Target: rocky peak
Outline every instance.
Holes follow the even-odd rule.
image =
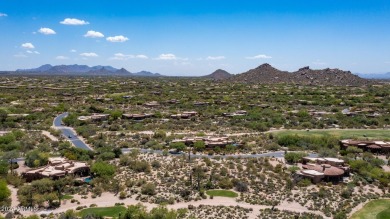
[[[217,69],[217,70],[210,74],[203,77],[210,78],[216,80],[221,80],[226,79],[232,77],[232,74],[231,74],[226,71],[221,69]]]
[[[261,65],[257,67],[257,69],[264,68],[273,68],[270,64],[266,63],[262,64]]]
[[[297,71],[303,71],[310,70],[310,67],[308,66],[306,66],[301,68]]]

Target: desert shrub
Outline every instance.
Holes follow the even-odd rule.
[[[148,183],[144,184],[141,188],[141,193],[145,195],[151,195],[151,196],[156,194],[156,190],[155,192],[156,186],[153,184],[151,183]]]
[[[223,178],[218,182],[218,186],[222,189],[229,189],[233,188],[233,184],[231,180],[230,179],[226,177],[227,178]]]

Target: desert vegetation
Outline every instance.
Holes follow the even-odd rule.
[[[224,218],[226,214],[234,218],[294,218],[345,218],[358,206],[371,200],[389,197],[389,185],[390,179],[387,154],[372,153],[355,148],[341,149],[338,141],[347,135],[355,140],[368,138],[388,141],[390,89],[386,84],[355,87],[292,86],[287,84],[261,85],[219,82],[203,79],[169,78],[73,77],[28,77],[2,76],[0,80],[7,80],[7,84],[0,86],[0,204],[10,206],[13,202],[11,191],[17,190],[14,196],[20,205],[34,206],[40,209],[54,209],[71,204],[78,210],[56,214],[52,217],[68,218],[69,214],[83,218],[96,213],[88,206],[81,204],[86,200],[95,200],[110,192],[118,203],[138,202],[157,207],[154,211],[139,205],[127,206],[123,205],[120,218],[129,218],[133,211],[147,215],[165,213],[175,218]],[[312,184],[310,180],[295,180],[294,175],[300,168],[301,158],[313,153],[320,157],[336,157],[345,161],[351,169],[351,176],[337,184],[326,182]],[[21,174],[24,170],[46,166],[50,157],[62,156],[70,160],[85,161],[92,168],[90,181],[71,176],[60,179],[42,179],[26,183]],[[54,118],[62,112],[70,112],[62,122],[73,129],[93,150],[86,150],[74,147],[69,137],[52,127]],[[223,206],[198,204],[222,197],[237,205]],[[283,155],[276,157],[249,156],[276,151]],[[173,205],[187,203],[187,208],[172,210]],[[84,119],[99,114],[104,116],[99,119]],[[298,206],[299,211],[283,208],[287,206]],[[245,205],[259,206],[253,210]]]

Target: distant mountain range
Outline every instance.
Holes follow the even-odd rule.
[[[220,69],[217,70],[210,74],[202,77],[207,78],[208,78],[216,80],[223,80],[229,78],[233,76],[233,74],[231,74],[224,70]]]
[[[132,73],[123,68],[119,69],[115,68],[111,66],[103,66],[99,65],[90,67],[86,65],[76,65],[78,64],[70,65],[59,65],[53,66],[49,64],[45,64],[37,68],[27,69],[17,69],[15,73],[29,74],[50,75],[98,75],[102,76],[107,75],[130,76],[151,77],[163,77],[163,75],[156,73],[152,73],[147,71],[143,71],[134,73]]]
[[[330,68],[315,70],[305,67],[301,68],[297,71],[293,72],[283,71],[277,69],[266,63],[259,66],[257,68],[251,69],[243,73],[234,75],[224,70],[219,69],[208,75],[202,76],[201,78],[223,81],[232,82],[269,84],[280,83],[310,85],[334,85],[345,86],[343,85],[358,86],[373,83],[373,81],[368,79],[390,79],[390,73],[380,74],[353,74],[349,71],[345,71],[337,69],[330,69]],[[107,76],[129,76],[152,77],[163,77],[165,76],[158,73],[153,73],[146,71],[132,73],[123,68],[119,69],[109,66],[103,66],[99,65],[90,67],[86,65],[58,65],[54,66],[47,64],[37,68],[29,69],[19,69],[15,71],[7,72],[0,72],[7,74],[19,74],[42,75],[76,75]]]
[[[368,79],[385,79],[389,80],[390,78],[390,72],[386,73],[376,74],[375,73],[369,74],[360,73],[356,73],[356,75],[358,75],[360,77]]]
[[[226,73],[222,73],[223,70],[218,70],[211,74],[203,77],[216,79],[221,75],[225,75],[224,81],[235,82],[247,83],[266,84],[276,84],[283,83],[288,84],[311,85],[334,85],[343,86],[347,85],[352,86],[357,86],[364,85],[372,83],[372,81],[365,79],[353,74],[349,71],[344,71],[337,69],[329,69],[329,68],[318,70],[314,70],[307,67],[302,68],[297,71],[293,72],[282,71],[277,69],[266,63],[259,66],[246,72],[240,74],[228,76]]]

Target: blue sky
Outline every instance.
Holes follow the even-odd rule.
[[[390,71],[390,1],[386,0],[318,0],[314,1],[270,0],[266,1],[200,0],[152,1],[111,0],[107,1],[77,0],[0,0],[0,29],[2,33],[0,43],[0,70],[10,70],[37,67],[43,64],[67,64],[110,65],[118,68],[123,67],[132,72],[144,70],[171,75],[204,75],[221,68],[233,73],[240,73],[264,63],[268,63],[282,70],[294,71],[303,66],[309,66],[314,69],[331,67],[363,73],[381,73]]]

